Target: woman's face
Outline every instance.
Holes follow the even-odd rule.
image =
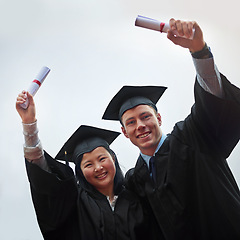
[[[97,189],[97,190],[105,195],[109,195],[113,189],[114,183],[114,179],[116,171],[115,164],[113,159],[110,153],[103,147],[98,147],[93,150],[93,151],[86,153],[83,154],[83,156],[80,167],[86,180]]]

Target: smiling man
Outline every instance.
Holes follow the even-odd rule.
[[[197,23],[171,19],[169,23],[171,28],[168,32],[168,38],[175,44],[188,49],[191,53],[197,74],[194,89],[195,101],[190,113],[184,121],[176,123],[171,133],[166,135],[161,130],[162,121],[157,109],[156,104],[166,89],[165,87],[155,86],[124,86],[111,100],[104,114],[103,119],[120,121],[122,125],[122,132],[135,145],[139,148],[140,154],[135,167],[127,173],[127,187],[136,192],[141,198],[144,206],[151,216],[156,232],[161,232],[166,239],[205,240],[210,239],[240,239],[239,223],[240,219],[240,198],[239,189],[229,168],[226,160],[240,139],[240,90],[229,82],[217,69],[211,52],[204,41],[202,31]],[[194,38],[190,38],[193,28],[195,29]],[[179,36],[172,34],[177,29]]]
[[[159,143],[162,136],[161,128],[158,126],[161,126],[161,118],[160,114],[156,112],[153,108],[147,105],[139,105],[131,109],[130,109],[123,114],[122,119],[123,125],[122,130],[125,136],[130,139],[133,144],[139,147],[141,153],[151,156],[153,155]]]

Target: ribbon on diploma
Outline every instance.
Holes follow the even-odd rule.
[[[36,79],[34,79],[33,82],[38,84],[40,88],[41,85],[41,82]]]
[[[165,25],[165,23],[161,22],[160,25],[160,31],[162,34],[163,30],[163,29]]]

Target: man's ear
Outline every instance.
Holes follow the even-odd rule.
[[[122,125],[121,129],[126,138],[129,138],[127,133],[124,127]]]
[[[160,127],[162,124],[162,122],[160,113],[157,113],[157,117],[159,125]]]

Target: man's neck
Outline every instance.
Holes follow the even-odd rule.
[[[155,153],[160,141],[156,144],[156,145],[151,148],[146,149],[142,149],[140,152],[145,155],[149,156],[153,156]]]
[[[164,134],[163,133],[159,141],[153,148],[149,149],[148,149],[141,151],[141,154],[149,156],[154,156],[157,151],[159,150],[163,143],[166,138],[166,135]]]

